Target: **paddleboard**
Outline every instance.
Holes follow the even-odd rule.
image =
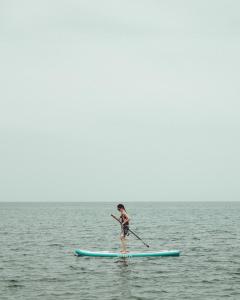
[[[145,257],[151,257],[174,256],[178,256],[180,255],[180,251],[178,250],[165,250],[157,252],[142,252],[144,253],[138,252],[131,252],[124,254],[122,253],[118,253],[103,251],[94,252],[80,249],[75,250],[75,252],[76,256],[81,256],[100,257]]]

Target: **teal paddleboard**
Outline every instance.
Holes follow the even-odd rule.
[[[116,253],[104,251],[100,251],[96,252],[88,251],[80,249],[75,250],[75,252],[76,256],[81,256],[100,257],[113,257],[111,258],[118,257],[155,257],[178,256],[180,255],[180,251],[178,250],[165,250],[157,252],[142,252],[144,253],[136,252],[130,252],[125,254],[121,253]]]

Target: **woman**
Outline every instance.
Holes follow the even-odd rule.
[[[117,208],[118,210],[121,214],[119,220],[121,223],[122,230],[121,231],[120,239],[122,248],[121,253],[123,253],[123,254],[128,252],[126,248],[126,236],[129,235],[129,221],[130,221],[129,217],[126,212],[125,208],[123,204],[118,204]]]

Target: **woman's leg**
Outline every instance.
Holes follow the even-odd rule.
[[[122,248],[121,252],[123,253],[127,253],[126,242],[126,236],[125,238],[124,234],[121,234],[120,238],[121,242],[121,248]]]

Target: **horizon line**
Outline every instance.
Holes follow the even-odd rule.
[[[148,201],[144,200],[140,200],[136,201],[123,201],[121,202],[128,203],[140,203],[138,202],[145,203],[177,203],[196,202],[194,203],[201,202],[240,202],[240,200],[159,200],[161,201],[152,200]],[[116,201],[112,200],[114,201],[0,201],[0,203],[115,203],[120,201]]]

